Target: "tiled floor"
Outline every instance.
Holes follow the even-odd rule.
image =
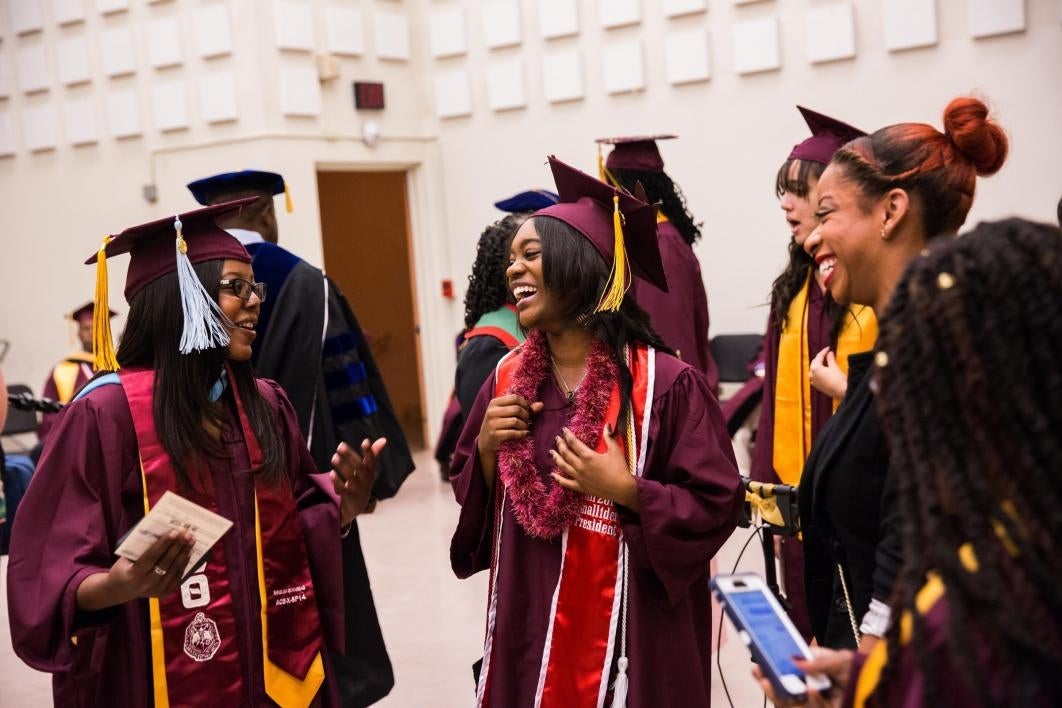
[[[418,454],[418,470],[407,482],[398,498],[381,504],[375,513],[362,519],[361,532],[381,620],[396,674],[396,689],[378,705],[382,708],[404,708],[469,706],[473,687],[469,665],[480,655],[485,607],[485,576],[463,581],[455,579],[448,565],[448,541],[458,513],[449,488],[437,479],[436,468],[428,453]],[[0,595],[0,708],[28,708],[51,705],[49,676],[30,670],[13,655],[9,642],[5,580]],[[744,708],[762,705],[762,696],[749,675],[749,656],[741,643],[729,642],[723,648],[721,658],[734,706]],[[739,529],[719,555],[719,568],[729,570],[749,531]],[[762,571],[762,560],[755,541],[742,559],[741,569]],[[728,706],[715,666],[713,700],[715,707]],[[0,562],[0,582],[6,577],[6,556]]]

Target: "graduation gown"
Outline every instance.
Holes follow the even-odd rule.
[[[750,468],[750,478],[756,482],[777,483],[781,482],[774,468],[774,435],[775,401],[781,331],[772,312],[764,341],[764,369],[762,403]],[[789,615],[806,639],[811,639],[812,629],[806,606],[803,547],[801,541],[795,538],[781,538],[782,571],[786,598],[790,604]],[[824,348],[832,345],[831,336],[832,318],[828,310],[828,295],[812,282],[808,287],[808,310],[807,319],[808,353],[812,357]],[[833,399],[811,386],[811,440],[815,440],[833,413]]]
[[[335,284],[321,271],[279,246],[263,242],[248,246],[256,279],[268,283],[270,295],[262,304],[252,360],[259,375],[275,379],[289,395],[301,431],[309,442],[311,455],[318,469],[330,469],[330,459],[341,440],[356,447],[366,438],[387,437],[388,443],[378,460],[377,478],[372,495],[378,499],[391,498],[414,467],[406,438],[396,418],[379,371],[353,311]],[[352,526],[344,569],[349,598],[348,611],[356,616],[357,633],[344,661],[350,706],[368,706],[388,694],[394,684],[393,671],[384,642],[355,522]]]
[[[910,640],[902,642],[895,667],[890,667],[891,679],[885,688],[883,705],[900,708],[925,708],[924,692],[926,677],[919,654],[924,653],[935,673],[933,680],[938,688],[937,699],[932,708],[965,708],[979,705],[1002,706],[1016,704],[1015,687],[1009,684],[993,657],[998,643],[974,622],[966,626],[971,645],[967,649],[973,658],[978,674],[976,684],[966,668],[955,659],[955,648],[951,643],[949,600],[939,579],[932,579],[919,591],[919,601],[924,601],[928,607],[921,611],[924,633],[917,647]],[[887,661],[889,647],[887,641],[880,641],[869,654],[855,652],[849,680],[841,704],[843,708],[866,708],[868,696],[877,688]],[[1045,708],[1056,703],[1046,699],[1041,703],[1026,704],[1033,708]],[[974,687],[982,683],[989,693],[984,696]],[[1046,681],[1058,680],[1054,676]]]
[[[628,542],[630,563],[628,642],[629,708],[652,708],[708,706],[710,702],[711,642],[711,604],[708,584],[708,562],[733,531],[739,518],[743,498],[730,442],[719,409],[702,376],[671,355],[656,354],[656,383],[644,476],[637,479],[641,513],[617,507],[623,538]],[[559,576],[562,553],[560,537],[549,541],[532,538],[523,531],[506,500],[499,563],[498,607],[491,670],[490,705],[507,708],[533,706],[553,594]],[[459,578],[490,568],[497,482],[488,490],[476,453],[479,429],[496,383],[492,374],[480,392],[458,444],[452,469],[452,481],[461,512],[451,546],[451,565]],[[537,467],[544,476],[552,466],[547,453],[571,414],[565,396],[550,382],[543,386],[544,409],[532,422]],[[469,683],[470,701],[475,687]]]
[[[87,576],[110,569],[118,542],[145,514],[137,438],[122,386],[105,384],[63,411],[22,503],[7,574],[8,603],[12,642],[17,655],[33,668],[53,674],[53,693],[56,706],[97,706],[141,708],[153,704],[148,604],[143,598],[97,612],[78,610],[75,591]],[[279,425],[311,571],[325,643],[325,680],[314,705],[342,706],[333,658],[342,653],[347,635],[342,566],[347,541],[340,540],[339,509],[327,475],[318,475],[300,434],[294,410],[280,389],[270,381],[279,400]],[[243,434],[234,416],[222,429],[220,441],[227,455],[208,459],[219,512],[235,524],[222,539],[239,633],[237,640],[245,694],[243,706],[273,705],[265,694],[262,663],[260,605],[256,560],[254,487]]]
[[[664,292],[652,284],[639,278],[633,279],[632,290],[635,300],[650,316],[653,328],[666,344],[677,352],[682,360],[694,367],[704,375],[712,392],[718,391],[718,372],[709,347],[709,317],[707,296],[698,259],[692,249],[685,241],[675,226],[670,221],[663,221],[658,224],[658,243],[661,259],[668,280],[668,292]]]
[[[93,376],[92,361],[92,355],[79,353],[70,356],[60,364],[53,368],[43,386],[42,391],[42,397],[65,404],[69,402]],[[63,364],[77,366],[76,373],[71,394],[65,397],[60,394],[59,387],[57,383],[57,369]],[[39,440],[43,443],[53,427],[58,413],[43,413],[37,433]]]

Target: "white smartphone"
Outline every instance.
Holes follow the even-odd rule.
[[[710,582],[710,586],[741,639],[749,647],[754,659],[780,696],[796,700],[805,699],[808,686],[823,692],[830,688],[830,681],[824,676],[806,675],[793,663],[794,656],[812,659],[810,649],[762,578],[752,572],[730,575],[717,575]]]

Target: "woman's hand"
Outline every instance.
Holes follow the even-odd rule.
[[[557,448],[549,453],[563,474],[552,473],[553,478],[564,488],[616,502],[634,511],[640,510],[635,478],[628,469],[625,454],[616,441],[610,426],[606,425],[602,433],[606,446],[606,452],[599,454],[582,443],[566,426],[556,440]]]
[[[761,671],[759,666],[755,666],[752,672],[768,699],[778,706],[792,706],[807,705],[813,708],[836,708],[840,706],[845,688],[849,682],[854,652],[847,650],[835,650],[820,648],[812,648],[813,660],[794,659],[794,664],[806,674],[824,675],[831,681],[831,688],[824,694],[809,688],[806,702],[790,700],[778,696],[770,682]]]
[[[820,351],[811,362],[809,374],[811,386],[826,395],[836,400],[842,400],[847,390],[847,376],[842,372],[832,351],[827,347]]]
[[[333,470],[330,474],[334,488],[340,499],[340,522],[343,527],[348,526],[356,516],[365,511],[368,506],[375,478],[376,459],[387,443],[386,438],[380,438],[372,442],[367,438],[361,444],[360,454],[344,442],[339,445],[331,461]]]
[[[502,443],[508,440],[521,439],[529,435],[531,417],[541,411],[543,406],[542,402],[531,402],[521,396],[514,394],[507,394],[491,400],[486,411],[481,427],[478,442],[478,447],[480,454],[494,456]]]
[[[477,444],[481,467],[485,481],[489,487],[493,485],[497,464],[497,451],[504,441],[526,438],[530,433],[531,417],[541,411],[543,407],[542,402],[531,402],[521,396],[514,394],[507,394],[491,400],[485,413],[481,426]]]
[[[194,535],[189,532],[180,533],[174,530],[158,538],[135,562],[120,557],[108,571],[94,574],[85,578],[76,590],[77,605],[81,610],[96,611],[121,604],[137,598],[164,597],[178,588],[195,542]]]

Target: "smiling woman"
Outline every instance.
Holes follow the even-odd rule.
[[[347,631],[342,576],[345,556],[341,532],[366,507],[375,471],[375,460],[386,441],[364,442],[358,453],[341,444],[332,460],[332,473],[318,474],[287,396],[274,382],[256,379],[249,360],[264,289],[254,282],[247,250],[215,222],[253,200],[226,203],[129,229],[108,240],[90,262],[98,262],[97,310],[106,314],[106,258],[130,253],[125,293],[130,306],[126,330],[116,355],[106,332],[96,332],[97,368],[111,371],[93,379],[63,413],[45,447],[32,484],[22,502],[8,570],[12,643],[17,654],[34,668],[52,673],[55,705],[149,705],[340,705],[339,680],[330,652],[340,652]],[[120,540],[170,491],[229,519],[233,526],[192,574],[186,566],[196,539],[191,531],[160,536],[136,562],[112,555]]]
[[[667,288],[656,244],[656,209],[550,157],[561,203],[534,213],[513,239],[507,278],[528,340],[501,362],[479,394],[457,446],[451,478],[462,509],[451,547],[451,564],[459,578],[491,570],[489,619],[477,689],[477,706],[600,706],[606,700],[631,707],[708,705],[710,692],[710,602],[707,591],[708,562],[734,528],[740,508],[739,481],[722,416],[703,376],[662,348],[644,313],[626,293],[633,272]]]
[[[804,246],[813,252],[826,287],[837,302],[874,306],[875,311],[883,313],[906,267],[922,253],[931,239],[948,237],[961,227],[972,203],[977,175],[996,173],[1006,158],[1008,143],[1004,131],[988,117],[988,108],[977,98],[955,98],[944,111],[944,133],[926,124],[907,123],[890,126],[850,142],[834,155],[816,187],[819,224]],[[812,628],[821,645],[831,647],[869,646],[889,625],[888,601],[901,558],[892,480],[888,454],[870,386],[873,352],[849,356],[849,383],[845,400],[821,433],[809,455],[800,485],[800,505],[805,547],[805,587]]]

